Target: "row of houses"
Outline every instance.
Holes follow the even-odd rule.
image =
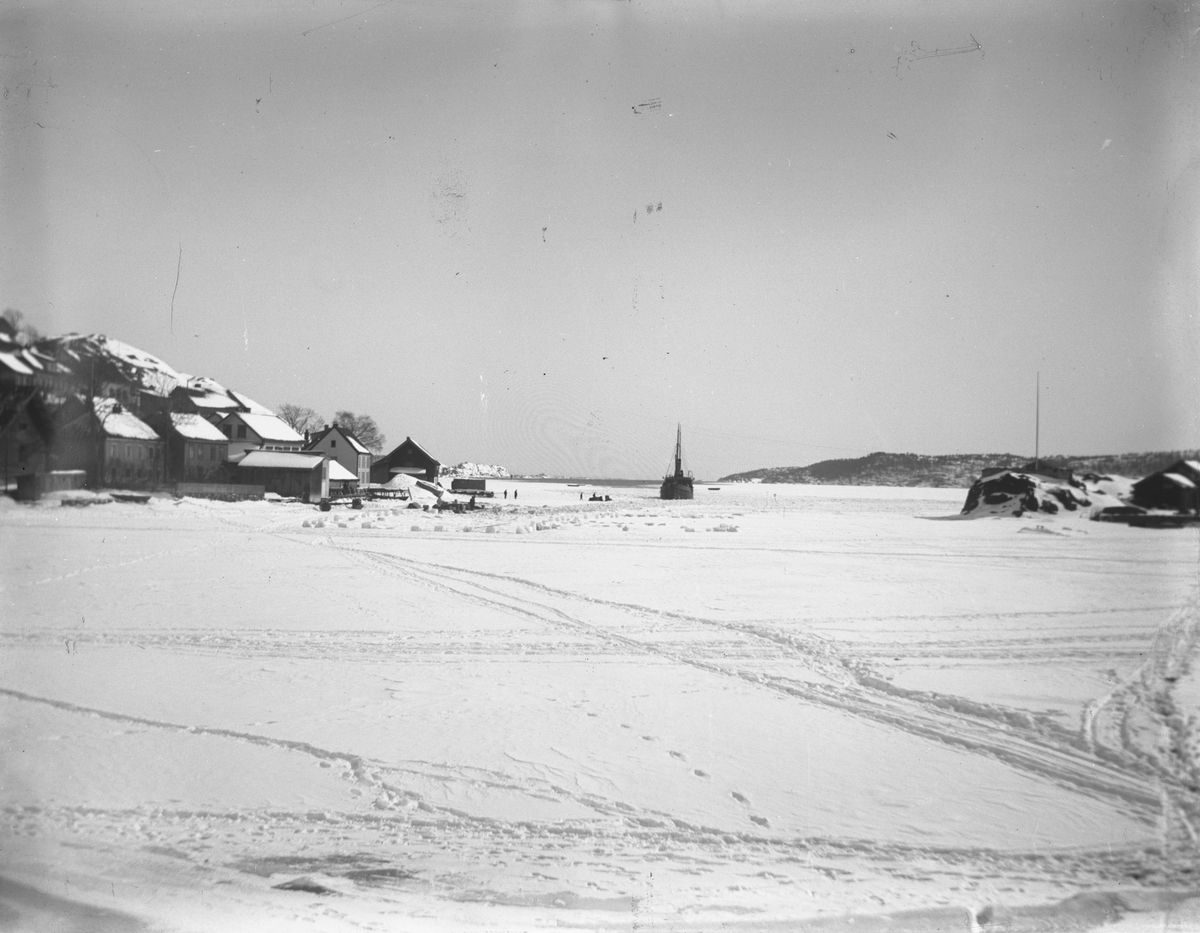
[[[257,485],[269,492],[313,500],[358,490],[373,483],[386,484],[399,472],[435,480],[440,464],[409,438],[377,462],[369,449],[350,432],[335,423],[312,435],[301,435],[275,415],[242,411],[206,418],[198,413],[169,412],[144,422],[114,399],[96,398],[91,408],[64,422],[58,432],[56,469],[93,470],[102,486],[152,490],[172,483]]]
[[[159,490],[179,483],[257,485],[269,492],[312,499],[388,482],[401,472],[435,481],[440,464],[409,437],[385,456],[375,456],[355,435],[335,424],[312,434],[301,434],[264,406],[207,378],[183,376],[150,355],[103,337],[58,337],[31,347],[19,344],[14,333],[0,326],[0,447],[5,488],[41,472],[84,470],[90,486]]]

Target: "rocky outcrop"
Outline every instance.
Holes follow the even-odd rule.
[[[1027,512],[1053,514],[1063,511],[1071,512],[1092,507],[1094,494],[1089,492],[1085,483],[1073,477],[1054,477],[1010,470],[1002,470],[977,479],[970,488],[962,511],[962,515],[977,517],[1008,515],[1019,517]],[[1107,505],[1108,496],[1103,496]]]

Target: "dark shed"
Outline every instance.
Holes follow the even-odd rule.
[[[385,485],[395,474],[402,473],[433,482],[437,482],[440,464],[408,436],[405,441],[371,466],[371,482]]]
[[[1150,475],[1133,485],[1133,503],[1144,508],[1188,512],[1200,511],[1200,461],[1180,461],[1166,469]]]

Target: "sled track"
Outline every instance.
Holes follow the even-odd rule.
[[[1102,883],[1164,870],[1159,850],[1142,847],[1017,852],[976,847],[926,846],[841,837],[797,837],[697,825],[665,813],[590,794],[576,794],[551,783],[478,768],[462,768],[428,762],[384,763],[311,744],[241,731],[138,717],[1,688],[0,696],[12,702],[53,707],[62,712],[155,729],[280,749],[343,766],[332,772],[379,795],[373,812],[339,812],[326,810],[199,810],[176,808],[0,807],[0,822],[12,835],[36,835],[50,824],[87,838],[141,837],[146,847],[187,859],[207,848],[205,841],[221,836],[252,837],[259,852],[273,838],[269,851],[308,852],[312,846],[297,842],[296,835],[349,833],[374,856],[296,855],[290,860],[337,876],[368,863],[389,865],[388,851],[402,840],[405,860],[461,849],[471,858],[535,861],[539,852],[573,852],[599,859],[595,864],[618,876],[640,877],[645,860],[668,857],[703,874],[706,865],[735,862],[750,868],[803,864],[806,870],[834,877],[874,873],[895,877],[945,876],[954,881],[1001,872],[1011,880],[1044,881],[1059,878],[1074,883]],[[481,817],[429,803],[402,785],[416,776],[444,780],[463,780],[552,799],[572,798],[595,812],[596,819],[546,822]],[[441,886],[444,894],[458,889],[457,878],[446,878]]]
[[[859,717],[977,755],[988,756],[1027,773],[1114,805],[1150,824],[1160,813],[1160,800],[1153,772],[1136,762],[1116,762],[1096,757],[1078,735],[1036,720],[1026,713],[956,698],[895,688],[873,673],[867,665],[834,641],[808,633],[791,635],[747,623],[726,622],[580,595],[513,577],[422,562],[364,548],[339,546],[332,538],[325,541],[352,559],[477,604],[502,609],[632,654],[653,656]],[[655,621],[716,630],[770,644],[781,658],[800,663],[831,681],[828,685],[768,674],[640,636],[658,633]]]

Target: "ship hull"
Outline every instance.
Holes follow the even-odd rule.
[[[664,479],[660,489],[660,498],[664,500],[679,499],[694,499],[693,481],[691,477],[679,477],[671,476]]]

